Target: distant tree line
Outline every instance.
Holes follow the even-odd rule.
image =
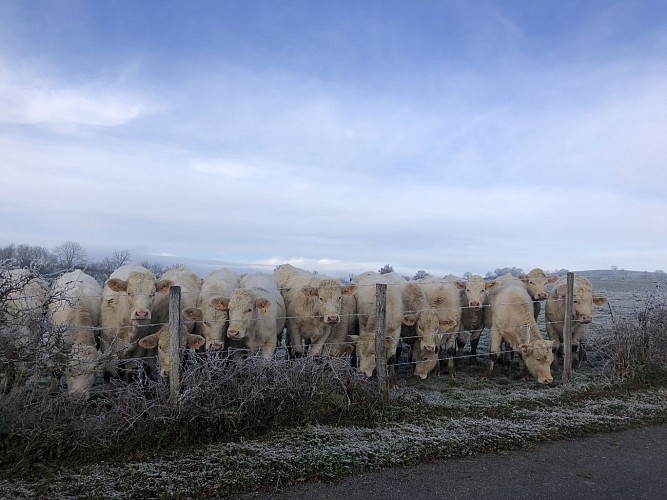
[[[54,277],[77,268],[84,270],[102,284],[108,279],[115,269],[131,261],[131,254],[127,249],[113,251],[111,255],[98,260],[90,259],[87,250],[80,244],[73,241],[65,241],[50,250],[41,246],[25,244],[10,244],[0,248],[0,267],[7,269],[22,268],[29,268],[46,277]],[[168,270],[179,267],[179,264],[171,265],[165,265],[148,261],[144,261],[139,264],[150,270],[158,277]]]

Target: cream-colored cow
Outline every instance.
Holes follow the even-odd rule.
[[[397,383],[397,376],[395,366],[397,349],[400,339],[401,327],[403,320],[403,305],[400,291],[397,286],[392,286],[391,280],[386,278],[382,275],[372,272],[366,272],[357,276],[353,281],[355,287],[354,294],[357,304],[357,312],[359,324],[359,334],[349,336],[356,349],[359,366],[359,371],[368,377],[371,377],[376,367],[376,326],[377,322],[376,309],[376,284],[387,284],[386,297],[385,336],[383,341],[386,352],[386,358],[389,366],[390,386],[396,387]]]
[[[554,381],[549,368],[553,360],[552,342],[542,338],[536,321],[533,314],[532,300],[525,287],[518,279],[500,286],[496,283],[491,289],[490,302],[493,318],[490,335],[491,339],[487,367],[481,379],[489,379],[495,363],[500,353],[501,343],[503,339],[511,349],[520,353],[521,357],[521,370],[522,376],[526,376],[526,370],[536,377],[540,383],[550,383]]]
[[[234,271],[226,267],[209,272],[204,279],[198,297],[196,307],[187,307],[183,309],[184,318],[188,321],[196,322],[195,331],[203,336],[206,340],[205,346],[208,351],[220,351],[224,348],[229,319],[227,303],[232,294],[239,286],[239,275]]]
[[[0,322],[4,324],[1,334],[5,337],[3,341],[10,343],[16,357],[12,356],[4,363],[0,363],[0,391],[9,392],[12,388],[21,386],[29,374],[29,369],[24,360],[29,357],[27,351],[31,351],[35,357],[39,348],[41,333],[40,326],[45,316],[49,287],[46,281],[27,269],[17,269],[13,270],[0,270]]]
[[[105,379],[116,376],[120,367],[122,377],[126,379],[137,374],[137,370],[145,361],[152,371],[153,368],[154,353],[148,351],[138,344],[139,340],[150,333],[153,299],[157,291],[158,283],[153,273],[141,265],[131,264],[122,266],[113,272],[102,290],[100,347],[106,361]]]
[[[96,333],[100,324],[102,293],[102,288],[93,277],[80,270],[75,270],[59,277],[51,287],[51,300],[48,306],[48,318],[52,328],[49,345],[56,351],[51,353],[62,371],[66,372],[67,392],[81,394],[88,398],[94,383],[100,359],[96,343]],[[50,393],[58,392],[59,378],[52,379]]]
[[[594,295],[591,282],[584,277],[575,275],[574,278],[572,318],[573,322],[572,331],[572,351],[579,354],[572,357],[573,367],[577,368],[580,362],[586,358],[583,340],[589,324],[592,322],[594,305],[598,307],[604,305],[607,301],[606,297]],[[567,286],[567,276],[561,276],[554,285],[548,296],[545,309],[548,336],[554,343],[560,353],[563,353],[560,344],[563,340],[563,336],[565,313],[565,306]]]
[[[354,284],[343,285],[338,279],[313,273],[295,267],[289,264],[284,264],[277,267],[274,274],[284,299],[287,313],[287,327],[290,340],[289,344],[295,355],[300,356],[305,354],[304,342],[310,342],[308,355],[317,355],[321,353],[335,326],[340,320],[342,297],[345,294],[351,295],[355,289]]]
[[[279,290],[274,276],[266,273],[254,273],[245,275],[240,281],[240,288],[234,291],[228,302],[229,322],[227,333],[228,338],[242,342],[245,348],[253,354],[259,351],[263,359],[270,359],[274,356],[280,334],[285,326],[286,318],[286,310],[284,300]]]

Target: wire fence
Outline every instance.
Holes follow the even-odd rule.
[[[597,315],[604,314],[613,321],[614,315],[621,316],[636,313],[646,298],[647,290],[627,290],[623,302],[607,303],[607,310],[598,310]],[[106,329],[98,325],[61,325],[55,326],[45,320],[41,328],[42,347],[49,344],[43,340],[50,336],[64,336],[69,329],[87,330],[93,332],[97,336]],[[100,360],[108,361],[123,354],[129,345],[125,343],[120,347],[111,346],[110,350],[100,354]],[[288,314],[277,316],[275,320],[309,320],[323,318],[318,312],[311,315],[290,315],[288,310]],[[449,359],[464,360],[477,356],[476,354],[461,352],[443,352],[442,346],[439,346],[440,356],[445,356]],[[339,321],[358,323],[360,319],[364,319],[369,315],[356,312],[338,314]],[[283,353],[288,353],[298,346],[291,343],[283,329],[278,348]],[[486,328],[464,331],[458,327],[456,330],[438,333],[451,338],[460,335],[468,335],[476,332],[483,333]],[[458,308],[459,312],[468,309],[485,312],[492,306],[486,303],[474,307],[460,303],[452,306]],[[144,331],[159,330],[170,322],[147,322],[140,325]],[[206,359],[211,363],[225,358],[218,353],[198,352],[199,359]],[[396,360],[395,366],[419,365],[421,363],[432,363],[434,360],[424,361],[417,359],[400,360]],[[327,348],[346,347],[351,345],[349,339],[337,341],[330,341],[326,343]],[[409,344],[425,336],[416,334],[404,335],[397,342]],[[200,298],[200,292],[185,290],[181,293],[192,303]],[[88,298],[99,299],[103,302],[110,299],[116,299],[123,294],[116,294],[111,297],[107,296],[91,296],[79,295],[75,299]],[[541,330],[548,325],[563,325],[565,320],[548,322],[544,316],[539,324]],[[0,367],[7,367],[14,362],[4,353],[0,353]],[[134,357],[139,363],[155,363],[155,355]],[[198,326],[211,321],[203,320],[188,321],[184,324],[194,326],[195,332],[199,330]],[[444,311],[448,308],[425,307],[411,312],[418,313],[430,310],[436,312]],[[9,299],[17,302],[39,298],[35,295]],[[12,329],[9,320],[4,316],[2,326],[3,330]],[[550,296],[547,300],[553,303],[566,301],[562,298]],[[227,317],[220,321],[223,330],[229,323],[229,311]],[[137,325],[125,325],[116,327],[118,331],[128,328],[136,328]],[[136,295],[154,299],[155,292]],[[505,348],[504,353],[518,353],[519,349]],[[376,284],[353,284],[359,288],[376,286]],[[410,283],[401,284],[389,283],[387,287],[401,287]],[[540,301],[531,301],[530,305],[537,304],[544,306],[545,300]],[[276,288],[284,293],[295,287]],[[494,307],[509,305],[512,303],[494,303]],[[526,323],[518,326],[528,329],[532,323]],[[246,356],[258,355],[246,350]],[[250,321],[259,321],[263,318],[253,317]],[[66,299],[60,306],[68,307]],[[540,336],[540,331],[534,333]],[[243,351],[242,346],[238,351]]]

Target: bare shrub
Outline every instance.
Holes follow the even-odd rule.
[[[667,378],[667,297],[663,291],[658,289],[647,297],[643,310],[628,317],[619,318],[614,320],[611,336],[606,344],[601,346],[604,354],[608,361],[605,366],[605,373],[613,382],[650,384]]]
[[[240,361],[231,361],[205,355],[188,355],[183,378],[183,390],[176,405],[169,398],[169,388],[166,383],[145,380],[127,385],[120,382],[89,401],[82,397],[64,394],[54,397],[32,395],[28,397],[18,392],[0,396],[0,466],[24,460],[97,458],[134,455],[176,447],[203,444],[246,436],[258,435],[274,429],[318,423],[365,422],[376,420],[383,407],[377,396],[374,383],[357,373],[346,360],[309,357],[290,361],[268,361],[254,357]]]

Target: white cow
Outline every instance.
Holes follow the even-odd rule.
[[[419,339],[418,348],[433,352],[437,351],[442,340],[440,333],[439,319],[436,312],[430,305],[420,283],[410,282],[396,273],[392,272],[381,275],[400,290],[403,307],[403,324],[402,335],[414,349],[414,340]]]
[[[290,345],[294,353],[298,356],[302,356],[305,352],[303,342],[310,343],[308,355],[317,355],[321,353],[335,326],[340,320],[342,298],[344,294],[352,295],[356,286],[352,284],[344,285],[338,280],[334,278],[313,273],[295,267],[289,264],[284,264],[277,267],[274,274],[284,299],[287,312],[287,327],[290,338]]]
[[[526,377],[526,370],[536,377],[540,383],[550,383],[554,380],[549,369],[553,359],[552,342],[542,338],[536,321],[533,314],[532,300],[525,287],[520,281],[514,282],[506,283],[501,286],[497,284],[491,289],[490,307],[493,311],[493,320],[490,333],[491,339],[489,353],[489,358],[486,369],[482,376],[484,380],[489,378],[499,354],[502,339],[513,349],[521,354],[521,375]]]
[[[354,295],[343,294],[342,297],[339,319],[339,323],[335,324],[326,342],[324,352],[331,356],[336,356],[351,355],[354,350],[353,344],[349,342],[348,335],[354,335],[358,327],[357,314],[357,305]]]
[[[197,322],[196,332],[202,335],[206,340],[205,346],[208,351],[222,351],[225,345],[225,337],[227,332],[229,316],[226,304],[234,291],[239,287],[239,275],[229,268],[221,268],[209,272],[204,279],[199,294],[196,307],[185,308],[183,312],[186,320]]]
[[[169,290],[171,286],[176,285],[181,286],[181,309],[187,309],[192,307],[196,307],[200,292],[203,280],[190,270],[184,267],[179,268],[166,271],[159,279],[157,287],[159,293],[156,294],[153,303],[152,310],[153,318],[151,322],[155,327],[156,330],[169,321]],[[191,322],[186,325],[188,332],[192,333],[195,324]]]
[[[100,325],[102,288],[93,277],[78,269],[59,277],[51,286],[51,300],[48,306],[48,318],[54,330],[50,338],[50,345],[58,350],[54,354],[57,362],[63,366],[65,372],[68,392],[82,394],[88,399],[95,380],[96,371],[99,365],[100,359],[96,343],[97,330]],[[59,378],[52,379],[51,392],[58,392]]]
[[[278,343],[279,336],[285,326],[286,318],[286,310],[284,300],[281,294],[274,276],[266,273],[246,274],[240,281],[240,288],[234,291],[228,302],[229,316],[230,320],[227,335],[230,339],[243,342],[245,348],[253,352],[261,351],[262,358],[269,359],[273,357]]]
[[[572,351],[579,354],[572,359],[573,367],[577,368],[579,363],[585,360],[585,350],[583,344],[583,340],[589,324],[592,322],[594,306],[603,306],[607,301],[606,297],[594,296],[591,282],[584,277],[575,275],[574,280],[572,318],[573,322],[572,331]],[[554,342],[560,354],[562,351],[562,346],[565,314],[565,305],[567,286],[567,276],[561,276],[554,285],[548,296],[545,309],[548,336]]]
[[[476,363],[477,359],[477,349],[480,337],[485,327],[484,316],[484,308],[488,306],[487,291],[494,286],[494,282],[486,282],[480,275],[472,275],[465,282],[465,288],[460,290],[461,308],[461,323],[460,332],[457,338],[458,356],[462,356],[468,331],[470,335],[470,359],[471,363]]]
[[[534,317],[537,319],[541,309],[541,302],[547,299],[547,286],[554,283],[558,280],[558,276],[555,275],[547,276],[543,270],[539,268],[534,268],[527,274],[521,274],[518,277],[524,284],[533,301]]]
[[[41,331],[40,327],[44,319],[48,297],[48,283],[31,271],[23,268],[13,270],[0,270],[0,321],[4,326],[0,333],[3,337],[2,342],[6,343],[7,353],[10,359],[0,367],[0,389],[4,392],[9,392],[13,387],[18,386],[27,378],[29,369],[24,360],[30,358],[30,351],[36,358],[41,340]]]
[[[377,322],[376,309],[376,284],[387,284],[386,299],[385,332],[384,345],[389,368],[390,384],[394,388],[397,384],[397,376],[395,367],[397,347],[400,341],[400,336],[403,319],[403,305],[400,291],[397,286],[391,286],[391,280],[386,278],[382,275],[372,272],[366,272],[357,276],[353,281],[355,286],[354,293],[356,300],[359,325],[359,335],[349,335],[351,342],[355,345],[359,364],[359,371],[368,377],[371,377],[376,367],[376,326]]]
[[[426,277],[415,281],[424,291],[430,307],[437,313],[440,330],[440,345],[445,347],[449,375],[452,379],[456,377],[456,370],[454,364],[454,358],[456,354],[456,340],[461,330],[461,303],[460,296],[461,290],[465,288],[465,283],[459,280],[443,279],[432,277]]]
[[[116,376],[120,367],[124,378],[128,379],[142,364],[142,359],[146,359],[151,370],[155,367],[150,365],[155,355],[138,344],[138,340],[149,334],[152,312],[153,299],[157,291],[158,283],[153,273],[142,266],[135,264],[123,265],[115,270],[105,284],[102,291],[100,348],[108,360],[104,379],[108,381],[109,377]]]

